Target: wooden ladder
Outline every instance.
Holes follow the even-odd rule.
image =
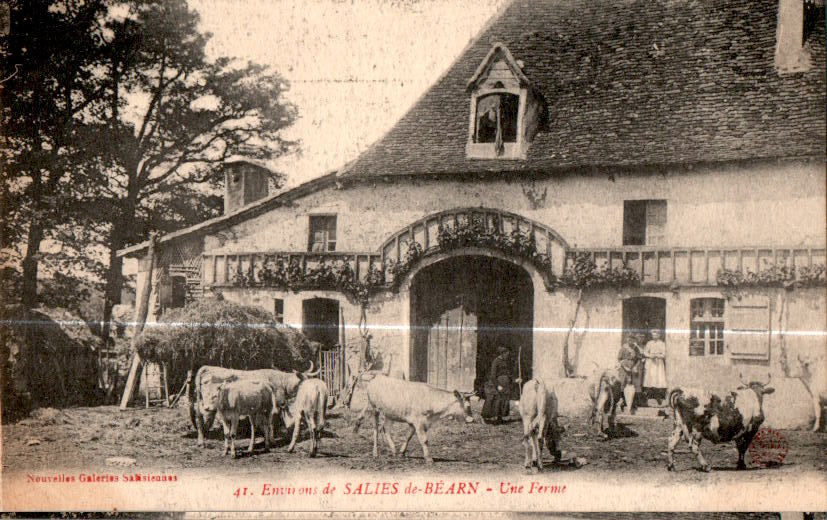
[[[151,404],[163,404],[168,407],[170,405],[166,365],[162,363],[160,365],[154,364],[153,365],[160,368],[160,372],[159,376],[160,381],[158,386],[151,386],[148,376],[148,366],[151,364],[144,361],[142,371],[142,379],[144,383],[145,407],[149,408]],[[150,398],[153,391],[157,392],[159,398]]]

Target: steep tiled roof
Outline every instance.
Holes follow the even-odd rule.
[[[773,68],[778,0],[697,1],[691,0],[516,0],[495,19],[438,82],[414,106],[393,129],[338,175],[347,176],[553,170],[606,165],[655,165],[825,154],[825,33],[822,21],[806,41],[814,65],[809,72],[781,75]],[[524,74],[545,99],[549,122],[537,135],[524,160],[466,159],[470,98],[465,86],[495,42],[502,42],[523,65]]]

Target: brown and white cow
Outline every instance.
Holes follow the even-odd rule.
[[[191,387],[189,411],[191,420],[194,424],[198,433],[197,445],[203,447],[205,443],[204,437],[206,432],[211,429],[216,413],[215,404],[219,385],[233,378],[240,379],[265,381],[272,385],[274,389],[282,389],[289,400],[295,396],[299,385],[303,380],[318,374],[318,371],[313,371],[313,364],[311,360],[311,368],[305,372],[286,372],[275,369],[239,370],[207,365],[201,367],[196,374]]]
[[[702,471],[710,472],[710,466],[701,453],[700,446],[702,439],[706,438],[714,443],[735,442],[739,457],[737,465],[737,469],[745,469],[744,455],[764,420],[763,405],[763,396],[775,392],[769,385],[771,376],[766,383],[755,382],[745,383],[741,377],[741,387],[725,396],[723,400],[716,394],[705,390],[673,389],[668,392],[668,401],[673,413],[674,428],[668,442],[668,468],[671,472],[675,468],[673,454],[675,448],[682,438],[686,439],[697,459]]]
[[[224,456],[232,449],[232,458],[236,458],[235,439],[239,420],[245,417],[249,419],[250,425],[250,441],[248,452],[252,453],[254,449],[255,429],[257,425],[264,430],[265,446],[265,451],[269,451],[274,417],[286,406],[286,397],[283,389],[276,389],[270,383],[260,380],[231,378],[218,386],[216,405],[217,416],[223,426],[224,436]]]
[[[615,425],[616,409],[619,401],[623,394],[623,388],[622,379],[617,369],[603,369],[595,372],[591,379],[589,386],[590,397],[593,404],[590,417],[590,424],[598,423],[598,433],[605,436],[605,424],[607,420],[609,430],[615,430]],[[599,423],[597,420],[599,415]]]
[[[306,379],[299,385],[296,397],[293,403],[282,411],[282,416],[285,426],[288,430],[293,427],[292,439],[287,451],[292,453],[299,437],[301,423],[303,419],[309,428],[311,442],[310,457],[315,457],[317,450],[317,446],[326,423],[326,411],[328,406],[329,394],[326,383],[318,378]]]
[[[374,417],[373,448],[373,458],[378,457],[378,438],[380,426],[380,415],[384,415],[386,420],[408,423],[410,429],[405,440],[401,446],[399,454],[404,458],[409,441],[415,432],[423,451],[424,458],[429,465],[433,463],[429,448],[428,431],[431,425],[440,418],[464,416],[466,423],[473,422],[469,398],[456,390],[452,391],[437,388],[421,382],[412,382],[377,374],[365,387],[367,397],[365,406],[361,412],[354,427],[354,432],[357,432],[369,407],[373,410]],[[396,447],[388,431],[381,425],[392,454],[396,455]]]
[[[823,408],[827,403],[827,367],[823,358],[803,357],[799,354],[797,357],[799,366],[799,371],[796,377],[801,380],[811,396],[815,419],[812,429],[813,432],[819,431],[822,422]]]
[[[558,400],[553,390],[547,387],[543,380],[536,377],[525,383],[519,402],[519,407],[523,425],[523,433],[522,442],[525,448],[525,458],[524,463],[526,470],[542,470],[542,449],[545,442],[555,461],[561,460],[561,452],[559,448],[559,439],[561,431],[558,422]]]

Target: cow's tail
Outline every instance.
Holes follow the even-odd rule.
[[[600,377],[596,393],[594,399],[590,422],[593,424],[597,419],[598,414],[605,412],[606,403],[603,403],[603,410],[599,410],[601,400],[599,400],[605,389],[608,396],[609,410],[614,409],[614,397],[607,374],[602,374]]]
[[[201,368],[193,375],[192,371],[188,372],[188,378],[186,384],[187,388],[186,392],[189,403],[188,405],[189,417],[194,428],[198,428],[197,423],[196,410],[197,404],[200,400],[200,388]]]
[[[316,425],[317,431],[321,431],[324,428],[326,420],[326,413],[328,402],[328,392],[320,392],[319,401],[317,404],[317,410]]]

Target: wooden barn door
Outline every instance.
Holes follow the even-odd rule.
[[[473,390],[476,371],[477,343],[477,316],[474,309],[460,298],[431,323],[428,332],[427,353],[427,383],[445,389],[469,392]]]

